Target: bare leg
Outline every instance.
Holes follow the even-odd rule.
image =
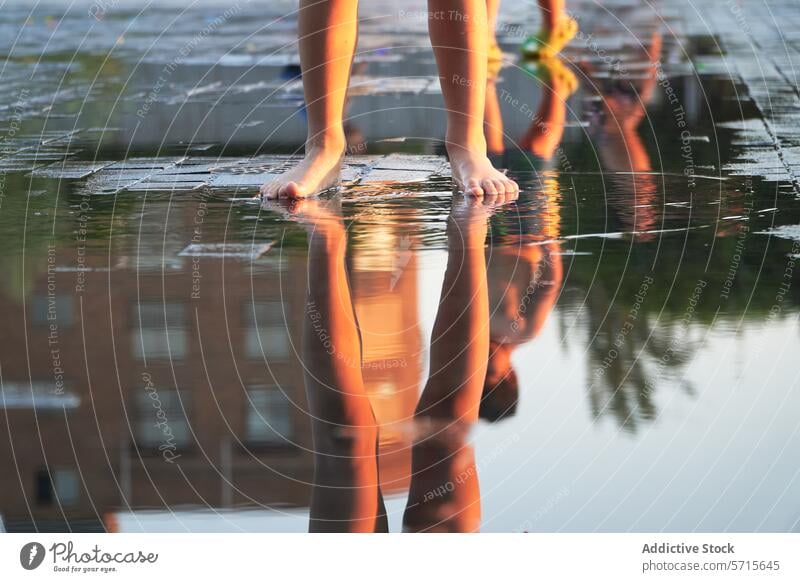
[[[294,168],[262,186],[261,195],[266,198],[288,197],[293,198],[306,197],[336,185],[339,181],[341,161],[345,145],[342,117],[357,35],[357,0],[301,0],[298,22],[299,34],[299,48],[308,123],[308,133],[304,159]]]
[[[488,72],[484,119],[484,133],[487,143],[487,150],[489,154],[497,155],[504,153],[503,126],[502,116],[495,83],[497,75],[502,65],[502,52],[497,43],[496,32],[497,15],[500,7],[500,0],[486,0],[489,38],[488,59]]]
[[[483,125],[487,74],[488,24],[485,0],[429,0],[429,30],[439,71],[440,82],[447,110],[447,126],[446,145],[450,160],[454,180],[460,190],[469,195],[478,196],[517,192],[517,184],[494,168],[486,155],[486,141],[483,134]]]
[[[310,507],[310,531],[360,532],[386,531],[387,523],[379,485],[377,455],[377,427],[372,408],[364,387],[361,366],[361,341],[354,310],[345,265],[346,235],[342,220],[335,206],[315,200],[306,200],[290,204],[292,216],[307,226],[309,233],[309,282],[304,323],[302,351],[314,447],[314,482]]]
[[[496,45],[496,31],[497,17],[500,6],[500,0],[486,0],[486,8],[489,31],[490,46],[493,41]]]
[[[559,23],[565,12],[565,0],[539,0],[538,3],[541,11],[544,24],[547,29],[554,29]]]

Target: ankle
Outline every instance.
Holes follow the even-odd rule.
[[[455,157],[467,155],[486,155],[487,151],[487,146],[485,138],[482,134],[479,138],[463,139],[453,139],[447,138],[445,144],[446,149],[449,157]]]
[[[309,137],[306,142],[305,147],[306,153],[312,152],[328,155],[334,155],[343,156],[346,145],[346,141],[343,133],[339,134],[331,132],[332,133],[318,134],[313,137]]]

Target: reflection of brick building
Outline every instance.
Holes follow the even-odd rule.
[[[68,240],[54,251],[51,272],[44,267],[27,294],[24,314],[18,302],[0,295],[0,311],[6,320],[0,331],[0,362],[5,401],[0,449],[4,485],[0,490],[0,512],[9,530],[32,529],[34,520],[40,529],[75,528],[100,528],[102,516],[118,510],[173,507],[306,506],[313,476],[313,456],[299,351],[305,297],[306,261],[302,252],[268,253],[254,263],[236,259],[178,257],[178,253],[188,241],[165,242],[166,236],[156,244],[108,254],[108,240],[86,250],[85,289],[76,293],[75,248]],[[411,267],[395,287],[375,284],[392,274],[355,271],[353,286],[364,332],[365,374],[379,419],[388,423],[410,416],[416,399],[420,371],[418,354],[409,359],[404,352],[410,346],[418,353],[419,339],[396,331],[416,329],[416,274]],[[407,484],[408,462],[406,453],[381,459],[392,491]],[[400,439],[388,427],[383,451],[396,451]],[[55,394],[54,369],[63,368],[63,393]],[[191,224],[197,209],[185,204],[184,224]],[[210,212],[204,224],[205,232],[223,232],[214,228]],[[178,456],[173,463],[167,462],[159,449]],[[400,369],[385,362],[403,358],[406,364]],[[392,394],[403,396],[398,406]]]
[[[363,376],[377,419],[381,425],[380,438],[380,476],[384,491],[389,492],[408,488],[410,475],[410,434],[409,426],[419,395],[423,367],[422,338],[419,326],[417,288],[418,284],[416,255],[412,238],[400,235],[393,229],[370,225],[370,247],[354,257],[350,266],[355,306],[363,342]]]

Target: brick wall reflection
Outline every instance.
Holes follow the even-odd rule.
[[[4,323],[0,330],[0,361],[4,394],[0,454],[4,486],[0,490],[0,510],[7,530],[85,530],[114,528],[116,511],[188,507],[306,507],[313,475],[312,445],[299,351],[307,280],[305,252],[273,249],[254,262],[234,258],[182,257],[177,255],[188,242],[200,204],[182,204],[163,228],[154,215],[150,227],[168,231],[165,236],[89,241],[84,249],[74,241],[59,242],[53,252],[29,254],[24,261],[32,275],[23,300],[3,294],[0,299]],[[414,412],[421,374],[421,339],[417,319],[417,274],[413,250],[404,255],[402,274],[392,264],[372,265],[357,254],[349,258],[354,299],[363,334],[365,380],[382,428],[381,469],[385,493],[402,491],[408,484],[408,431],[403,424]],[[222,232],[226,213],[206,212],[203,232]],[[402,252],[396,236],[387,231],[384,250],[388,256]],[[87,272],[76,273],[80,255]],[[210,233],[202,242],[217,242]]]

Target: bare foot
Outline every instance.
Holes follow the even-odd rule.
[[[343,154],[343,148],[312,147],[308,149],[304,158],[298,165],[261,186],[260,194],[263,199],[290,198],[304,198],[318,194],[339,184],[341,165]]]
[[[493,167],[486,155],[482,150],[459,147],[448,147],[452,176],[460,192],[470,196],[494,196],[501,195],[517,197],[520,188],[515,182]]]

